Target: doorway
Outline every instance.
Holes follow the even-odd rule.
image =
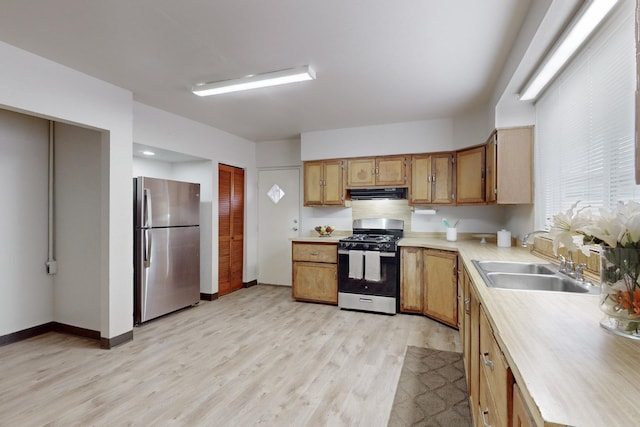
[[[258,283],[291,286],[292,274],[291,247],[291,238],[299,237],[300,197],[300,169],[290,169],[266,170],[259,171],[258,184],[258,211]]]
[[[237,290],[243,286],[244,218],[244,170],[227,165],[219,164],[219,178],[218,185],[219,189],[218,200],[218,243],[219,247],[218,270],[219,283],[218,288],[219,297]]]

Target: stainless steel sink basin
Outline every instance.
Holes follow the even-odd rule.
[[[564,277],[559,275],[523,274],[489,272],[486,275],[488,279],[488,286],[497,288],[521,290],[532,290],[580,293],[599,293],[599,288],[587,282],[581,282],[569,277]]]
[[[600,288],[586,281],[580,281],[559,272],[553,264],[497,261],[484,261],[472,260],[488,287],[516,290],[541,291],[563,292],[587,294],[600,294]]]
[[[517,262],[499,261],[474,261],[478,267],[486,272],[520,273],[523,274],[537,274],[552,275],[556,273],[553,264]]]

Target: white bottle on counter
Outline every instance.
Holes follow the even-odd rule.
[[[497,232],[497,246],[500,247],[510,247],[511,245],[511,235],[510,231],[504,229]]]

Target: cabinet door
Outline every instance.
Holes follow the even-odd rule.
[[[485,161],[485,145],[456,152],[456,184],[457,190],[456,195],[458,204],[465,204],[484,203],[485,199],[484,193],[485,189],[484,173]]]
[[[496,169],[497,163],[496,140],[496,133],[493,132],[486,145],[485,168],[485,191],[486,201],[489,203],[496,203],[497,193],[497,182]]]
[[[522,127],[497,130],[497,166],[496,170],[497,188],[497,204],[528,204],[533,203],[533,153],[533,126]]]
[[[400,298],[400,308],[401,312],[418,313],[423,313],[423,249],[415,247],[402,247],[401,249]]]
[[[480,302],[470,281],[469,282],[469,296],[470,300],[469,305],[469,335],[468,339],[470,348],[469,353],[469,380],[468,378],[470,402],[472,408],[479,408],[480,361],[480,348],[479,350],[480,334],[479,328],[480,320]],[[471,414],[474,417],[475,425],[479,425],[478,412],[474,409]]]
[[[432,204],[453,204],[455,200],[454,189],[454,179],[455,175],[454,171],[453,154],[449,153],[441,153],[432,156],[432,173],[433,177],[432,182]]]
[[[335,160],[331,161],[323,161],[323,205],[344,205],[344,173],[343,162],[340,160]]]
[[[426,204],[431,203],[432,175],[432,169],[431,171],[432,162],[431,155],[424,154],[422,155],[413,155],[411,158],[411,186],[409,203],[414,204]]]
[[[337,304],[337,264],[302,262],[293,262],[292,295],[294,299],[299,300],[317,302],[321,302],[333,304]]]
[[[448,324],[457,328],[457,255],[451,252],[434,250],[427,250],[424,250],[424,280],[426,285],[425,289],[423,306],[424,310],[424,314]]]
[[[406,185],[406,175],[405,171],[406,167],[406,157],[402,156],[388,156],[376,158],[376,185],[383,186],[402,186]]]
[[[361,187],[374,186],[376,183],[375,166],[375,158],[363,158],[359,159],[351,159],[347,160],[347,185],[354,188]]]
[[[514,382],[513,391],[512,425],[512,427],[534,427],[536,424],[531,416],[523,399],[521,393],[519,386]]]
[[[304,162],[304,206],[322,205],[323,201],[322,193],[323,193],[323,161],[312,161],[308,162]]]

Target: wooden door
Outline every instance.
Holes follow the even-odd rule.
[[[324,205],[344,205],[344,169],[342,160],[328,160],[323,162],[323,181],[322,200]]]
[[[485,189],[484,175],[485,159],[485,145],[476,147],[456,152],[456,188],[457,204],[463,204],[484,203],[485,199],[484,193]]]
[[[431,167],[432,164],[431,155],[427,154],[422,154],[418,155],[413,155],[411,161],[411,179],[410,204],[426,204],[431,203],[432,174]]]
[[[418,247],[401,247],[401,263],[400,308],[401,312],[418,313],[423,313],[423,249]]]
[[[434,154],[432,162],[432,186],[432,203],[437,204],[453,204],[455,200],[454,194],[455,190],[454,183],[454,179],[455,175],[453,165],[453,155],[450,153],[443,153],[439,154]]]
[[[337,304],[337,264],[305,262],[293,262],[293,280],[292,297],[297,300],[301,300]]]
[[[304,206],[322,205],[323,201],[322,193],[323,194],[323,161],[311,161],[307,162],[304,162]]]
[[[453,326],[457,328],[457,255],[454,253],[443,251],[424,249],[424,280],[426,285],[423,304],[424,314]]]
[[[486,145],[485,168],[485,195],[487,203],[495,203],[497,198],[497,176],[496,171],[497,162],[496,139],[496,133],[493,132]]]
[[[362,158],[360,159],[351,159],[347,160],[347,186],[355,188],[373,186],[376,184],[375,165],[375,158]]]
[[[376,158],[376,185],[383,186],[406,186],[406,158],[403,156],[386,156]]]
[[[243,268],[243,251],[244,243],[243,239],[244,223],[244,170],[242,169],[220,164],[219,169],[218,224],[219,255],[218,266],[218,275],[219,279],[218,290],[220,296],[230,293],[241,288],[243,284],[242,278]]]
[[[497,130],[497,142],[496,153],[497,163],[496,170],[497,204],[528,204],[533,203],[533,126],[522,127]]]

